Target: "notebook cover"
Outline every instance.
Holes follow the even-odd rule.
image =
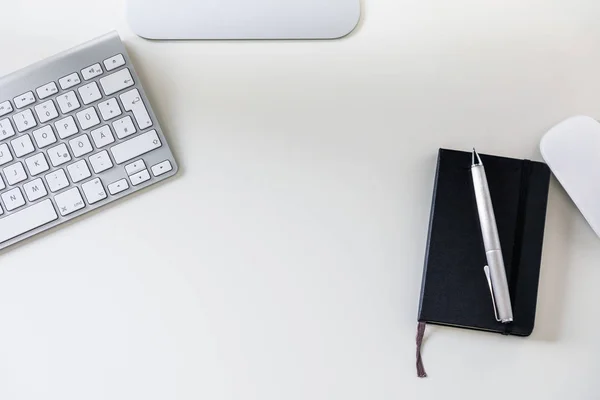
[[[550,169],[544,163],[479,154],[485,167],[496,218],[502,248],[513,309],[514,323],[503,324],[496,321],[489,288],[484,272],[486,261],[475,201],[471,172],[471,153],[444,149],[439,151],[418,317],[420,322],[453,326],[521,336],[530,336],[534,326],[550,175]]]

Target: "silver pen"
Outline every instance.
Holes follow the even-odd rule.
[[[471,170],[477,207],[487,263],[484,270],[491,293],[496,320],[503,323],[509,323],[513,321],[513,314],[507,278],[496,221],[487,179],[485,169],[481,160],[477,152],[473,149]]]

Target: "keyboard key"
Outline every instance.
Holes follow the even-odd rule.
[[[97,105],[99,109],[103,119],[107,121],[116,117],[122,114],[121,110],[115,98],[113,98],[106,101],[103,101]]]
[[[0,220],[0,244],[27,232],[44,225],[57,219],[58,217],[51,201],[48,199],[12,214]]]
[[[55,167],[59,166],[65,163],[70,161],[71,159],[70,153],[68,152],[67,147],[64,143],[59,144],[59,145],[49,149],[48,154],[50,158],[51,164]]]
[[[84,104],[86,105],[98,100],[102,97],[97,85],[96,82],[91,82],[91,83],[83,86],[78,89],[80,95]]]
[[[88,158],[92,166],[93,171],[97,174],[107,170],[113,167],[113,164],[106,150],[101,152],[93,155]]]
[[[10,137],[15,135],[12,125],[9,119],[7,117],[6,119],[0,120],[0,140],[2,140]]]
[[[82,129],[86,130],[101,123],[95,109],[92,107],[89,108],[84,110],[77,113],[76,115]]]
[[[125,60],[122,54],[118,54],[106,60],[103,61],[106,70],[109,71],[113,70],[121,66],[125,65]]]
[[[22,157],[35,151],[35,149],[29,135],[26,134],[21,136],[14,139],[10,142],[16,157]]]
[[[80,108],[80,104],[74,91],[70,91],[61,95],[56,98],[60,109],[63,114],[66,114]]]
[[[17,162],[4,168],[3,171],[9,185],[14,185],[27,179],[26,173],[21,162]]]
[[[156,131],[151,129],[151,131],[144,133],[126,141],[116,145],[110,148],[116,163],[120,164],[140,156],[141,155],[158,148],[162,145]]]
[[[108,187],[109,192],[111,195],[115,195],[124,191],[128,189],[129,185],[126,179],[121,179],[121,180],[111,183]]]
[[[70,214],[85,207],[85,204],[77,187],[71,189],[57,195],[54,198],[58,207],[59,211],[62,216],[65,216]]]
[[[135,186],[147,181],[150,179],[150,175],[148,171],[149,170],[144,170],[140,172],[131,176],[130,177],[133,186]]]
[[[58,117],[58,112],[52,100],[43,103],[35,106],[35,110],[38,117],[41,123],[44,123]]]
[[[157,177],[166,173],[172,170],[172,166],[169,160],[167,160],[155,165],[151,167],[151,169],[154,176]]]
[[[32,202],[37,200],[47,195],[47,191],[43,183],[42,179],[39,178],[34,180],[23,185],[23,188],[29,201]]]
[[[128,68],[123,69],[100,79],[100,84],[106,96],[111,95],[126,88],[134,85],[134,81]]]
[[[85,160],[81,160],[67,166],[67,170],[70,176],[73,183],[79,182],[91,176],[89,169]]]
[[[0,177],[0,190],[2,190],[6,188],[6,185],[5,185],[3,180],[1,176]]]
[[[60,138],[65,139],[79,132],[78,128],[72,116],[69,116],[56,122],[55,123],[55,127],[57,131]]]
[[[80,157],[93,151],[93,149],[88,136],[85,134],[77,137],[69,141],[69,144],[75,157]]]
[[[82,185],[82,189],[87,200],[90,205],[107,198],[107,195],[101,182],[100,178],[96,178],[92,180],[83,184]]]
[[[45,175],[46,181],[48,184],[50,191],[54,193],[64,188],[70,186],[64,170],[60,169]]]
[[[5,164],[13,160],[12,154],[11,153],[7,144],[1,144],[0,147],[0,166]]]
[[[136,161],[125,166],[125,169],[128,176],[132,175],[145,169],[146,169],[146,165],[142,159],[140,159]]]
[[[34,138],[37,145],[40,149],[49,146],[57,141],[56,137],[51,127],[52,126],[47,125],[37,130],[34,130],[33,133]]]
[[[13,119],[19,132],[23,132],[38,125],[36,121],[30,108],[24,111],[13,116]]]
[[[35,102],[35,97],[32,91],[28,92],[14,98],[14,102],[17,109],[20,109]]]
[[[142,130],[152,126],[152,122],[149,115],[147,110],[141,98],[138,90],[134,89],[119,96],[123,104],[125,111],[132,111],[135,119],[140,129]]]
[[[9,100],[4,102],[0,103],[0,116],[3,116],[8,114],[12,112],[13,110],[12,106]]]
[[[59,84],[63,90],[66,90],[72,87],[76,86],[81,83],[81,81],[77,73],[73,73],[69,75],[60,79],[59,80]]]
[[[116,121],[112,124],[116,134],[119,139],[122,139],[135,133],[136,133],[136,129],[130,116],[127,116],[123,118]]]
[[[1,196],[7,211],[11,211],[16,209],[24,205],[25,205],[25,200],[20,189],[19,188],[15,188],[2,194]]]
[[[115,141],[114,137],[108,125],[106,125],[91,131],[92,137],[97,148],[100,148],[112,143]]]
[[[49,170],[49,166],[43,153],[39,153],[35,155],[26,159],[25,162],[31,176],[35,176],[48,170]]]
[[[81,73],[82,75],[84,80],[89,80],[93,78],[102,74],[103,72],[101,67],[99,63],[97,63],[93,65],[82,70],[81,69]]]
[[[51,82],[47,84],[40,87],[40,88],[36,89],[37,94],[40,99],[44,99],[57,93],[58,93],[58,89],[55,83]]]

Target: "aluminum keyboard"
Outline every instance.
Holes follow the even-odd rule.
[[[16,72],[0,79],[0,249],[86,213],[174,175],[178,168],[125,48],[118,35],[114,32]]]

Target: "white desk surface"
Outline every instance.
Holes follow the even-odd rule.
[[[600,396],[600,322],[600,242],[556,182],[552,181],[535,333],[527,339],[430,326],[423,353],[430,378],[416,379],[414,335],[437,148],[470,149],[512,157],[540,159],[538,143],[545,130],[567,117],[581,113],[600,118],[600,7],[597,0],[506,0],[499,2],[472,0],[364,0],[364,19],[356,32],[345,40],[324,42],[152,42],[135,37],[125,23],[122,0],[87,2],[72,0],[25,0],[3,2],[0,20],[0,76],[116,28],[126,42],[182,170],[176,179],[0,253],[0,398],[9,400],[320,399],[503,399],[509,398],[596,399]]]

